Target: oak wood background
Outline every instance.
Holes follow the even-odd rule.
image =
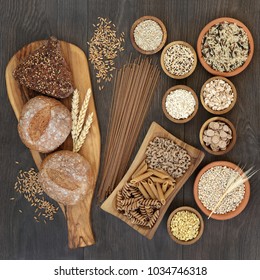
[[[242,165],[260,167],[260,94],[259,90],[260,84],[259,50],[260,38],[259,30],[260,22],[260,2],[256,0],[168,0],[163,1],[151,0],[27,0],[20,1],[12,0],[0,0],[0,83],[1,87],[0,124],[0,259],[260,259],[260,172],[251,181],[251,197],[248,205],[244,212],[232,220],[224,221],[207,220],[204,214],[205,231],[200,241],[193,245],[184,247],[176,244],[168,237],[166,223],[169,213],[178,206],[187,205],[197,208],[192,193],[194,179],[200,168],[211,161],[223,159]],[[238,102],[231,112],[225,115],[236,125],[238,136],[237,143],[234,149],[226,155],[217,157],[207,154],[201,165],[174,200],[167,212],[153,239],[149,241],[121,221],[101,210],[96,202],[92,206],[93,228],[97,243],[90,247],[69,250],[67,244],[67,230],[65,220],[61,210],[56,216],[54,221],[46,223],[34,223],[32,207],[19,195],[15,201],[10,201],[10,197],[15,196],[14,185],[19,169],[28,169],[34,166],[29,150],[20,141],[17,131],[17,122],[7,97],[4,74],[6,65],[14,53],[26,44],[38,40],[45,39],[54,34],[59,39],[76,44],[87,53],[87,42],[93,34],[93,23],[97,22],[97,16],[107,17],[115,23],[119,31],[126,33],[126,50],[117,61],[117,66],[123,65],[129,54],[138,55],[130,43],[129,32],[132,23],[142,15],[153,15],[159,17],[165,24],[168,30],[168,42],[175,40],[185,40],[195,47],[200,30],[210,21],[218,17],[228,16],[241,20],[252,32],[255,42],[255,52],[252,62],[245,71],[231,79],[238,91]],[[210,76],[199,63],[196,70],[189,78],[179,81],[169,78],[162,71],[161,80],[137,143],[135,152],[137,151],[152,121],[157,122],[177,137],[199,148],[199,129],[203,122],[211,116],[201,105],[195,118],[189,124],[172,124],[163,114],[161,107],[161,100],[164,93],[171,86],[182,83],[192,87],[198,94],[202,85]],[[112,92],[112,85],[107,86],[103,92],[99,92],[95,80],[92,66],[90,66],[95,99],[102,137],[102,147],[104,151],[107,124]],[[159,55],[154,55],[153,59],[159,58]],[[21,163],[15,165],[15,160]]]

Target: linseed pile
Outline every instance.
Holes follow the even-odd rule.
[[[54,205],[45,199],[43,191],[38,181],[38,173],[32,168],[28,171],[20,170],[15,185],[15,191],[23,195],[26,200],[30,203],[32,207],[35,207],[35,214],[34,218],[36,222],[43,221],[45,224],[47,220],[53,220],[54,216],[57,212],[59,208],[54,206]],[[15,200],[12,197],[11,200]]]
[[[91,63],[96,71],[96,80],[99,85],[99,90],[103,90],[105,82],[111,82],[113,75],[113,71],[115,70],[114,61],[118,54],[124,50],[124,39],[125,35],[123,31],[118,37],[117,33],[115,24],[114,24],[106,18],[98,17],[98,24],[94,25],[95,29],[93,36],[88,44],[89,46],[89,59]]]

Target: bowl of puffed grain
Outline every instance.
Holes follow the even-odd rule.
[[[161,58],[160,60],[163,71],[170,77],[176,79],[182,79],[186,78],[191,75],[194,71],[196,67],[197,63],[197,56],[195,51],[193,47],[189,43],[182,41],[174,41],[165,46],[161,54]]]
[[[189,245],[193,244],[198,241],[201,237],[203,233],[204,229],[204,222],[202,217],[199,212],[195,209],[191,207],[187,206],[183,206],[174,210],[169,216],[167,222],[167,229],[168,233],[172,240],[181,245]]]

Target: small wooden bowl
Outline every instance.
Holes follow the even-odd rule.
[[[163,70],[166,74],[167,75],[172,78],[177,79],[182,79],[186,78],[191,75],[194,71],[197,65],[197,55],[194,49],[191,45],[186,42],[182,41],[174,41],[165,46],[162,52],[160,60],[161,66]],[[178,76],[171,73],[166,69],[164,62],[164,56],[168,48],[169,48],[174,45],[183,45],[189,48],[192,52],[194,56],[194,62],[192,67],[191,70],[187,73],[181,76]]]
[[[228,153],[234,146],[236,142],[237,137],[236,130],[234,126],[228,119],[221,117],[216,116],[207,120],[202,126],[199,134],[200,142],[203,148],[209,153],[215,155],[222,155]],[[232,131],[232,137],[231,141],[227,147],[226,150],[214,151],[207,147],[204,141],[203,140],[203,133],[204,131],[208,126],[210,122],[214,122],[216,121],[220,121],[225,123],[229,126]]]
[[[201,176],[208,170],[213,167],[218,166],[226,166],[233,169],[238,171],[241,175],[244,174],[243,170],[235,164],[231,162],[225,161],[215,161],[207,165],[203,168],[201,170],[198,174],[194,182],[193,192],[194,196],[194,198],[198,206],[203,213],[208,216],[210,215],[211,211],[209,210],[203,205],[198,196],[198,186]],[[244,183],[245,185],[245,194],[243,199],[239,205],[235,210],[236,211],[231,211],[225,214],[212,214],[211,218],[217,220],[225,220],[233,218],[241,213],[245,208],[248,203],[250,196],[250,184],[248,180]]]
[[[198,110],[199,102],[196,94],[193,89],[190,88],[190,87],[183,85],[177,85],[168,89],[164,95],[162,101],[162,108],[165,115],[168,119],[175,123],[185,123],[191,120],[196,114]],[[194,110],[194,111],[188,118],[184,119],[176,119],[174,118],[167,112],[166,107],[166,99],[168,95],[172,91],[176,90],[179,89],[183,89],[191,92],[196,102],[196,104]]]
[[[176,209],[172,212],[168,218],[167,223],[167,230],[170,237],[177,243],[181,245],[189,245],[193,244],[199,240],[203,233],[204,229],[204,222],[202,217],[200,213],[195,209],[191,207],[187,206],[183,206]],[[174,236],[173,235],[171,231],[171,221],[174,215],[180,211],[188,211],[193,213],[199,218],[200,222],[200,227],[198,235],[193,239],[188,241],[183,241],[178,239]]]
[[[154,54],[158,52],[162,49],[166,42],[167,38],[167,31],[165,26],[161,20],[156,17],[152,16],[143,16],[135,21],[131,28],[130,33],[130,37],[133,47],[139,52],[143,54],[148,55]],[[162,30],[163,34],[162,42],[161,43],[157,48],[157,49],[151,51],[147,51],[140,48],[136,43],[134,37],[134,31],[138,24],[146,20],[152,20],[159,24]]]
[[[209,23],[204,27],[199,35],[197,42],[197,51],[200,62],[205,69],[210,73],[216,76],[220,76],[229,77],[234,76],[242,72],[249,64],[253,56],[254,50],[254,41],[251,33],[247,27],[240,21],[236,19],[227,17],[221,17],[223,18],[218,18],[214,20]],[[247,34],[250,48],[248,57],[244,64],[233,71],[229,72],[222,72],[212,69],[205,61],[202,54],[201,49],[201,44],[204,37],[211,27],[225,21],[231,23],[235,23],[244,30]]]
[[[220,115],[225,114],[231,110],[234,106],[237,100],[237,91],[233,83],[228,79],[224,77],[219,76],[215,76],[207,80],[203,85],[201,89],[200,95],[200,99],[203,106],[207,111],[213,114]],[[229,107],[223,110],[217,111],[212,109],[205,104],[205,101],[203,96],[203,92],[206,85],[207,84],[216,79],[224,80],[226,82],[231,86],[234,96],[234,98],[232,102]]]

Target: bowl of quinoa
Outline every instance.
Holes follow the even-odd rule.
[[[175,123],[185,123],[191,120],[196,114],[198,110],[198,99],[196,94],[193,89],[187,86],[183,85],[177,85],[167,90],[163,97],[162,102],[162,108],[165,115],[168,119]]]
[[[182,41],[173,41],[164,47],[161,56],[160,63],[161,61],[161,66],[164,72],[170,77],[176,79],[182,79],[186,78],[191,75],[194,71],[196,67],[197,63],[197,57],[196,53],[194,49],[191,45],[186,42]]]
[[[203,67],[209,72],[214,75],[228,77],[234,76],[242,72],[249,64],[253,56],[254,50],[254,43],[252,35],[248,28],[243,23],[238,20],[233,18],[224,17],[213,20],[202,29],[197,41],[197,49],[198,57]]]
[[[217,204],[219,200],[227,188],[227,185],[232,175],[233,176],[242,176],[244,173],[242,169],[234,163],[226,161],[215,161],[205,166],[198,174],[195,180],[194,185],[193,191],[195,200],[198,206],[205,215],[209,216],[211,212]],[[238,186],[226,196],[214,212],[211,217],[212,219],[221,220],[225,220],[233,218],[240,214],[245,208],[248,203],[250,195],[250,184],[248,180],[242,184]]]

